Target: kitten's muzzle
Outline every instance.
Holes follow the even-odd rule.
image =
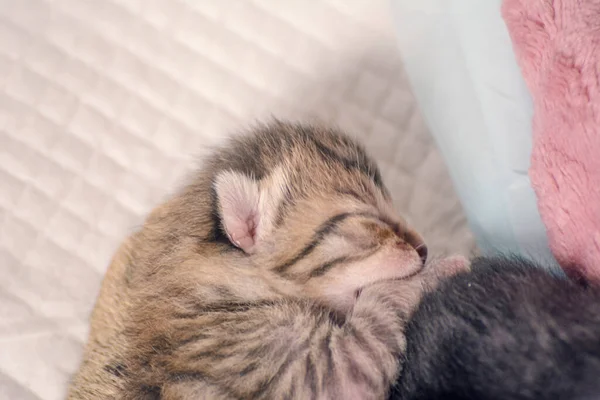
[[[411,246],[417,253],[421,259],[424,265],[426,261],[428,256],[428,249],[422,237],[417,233],[413,231],[407,231],[400,235],[403,238],[404,242]]]

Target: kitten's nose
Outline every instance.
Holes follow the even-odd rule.
[[[427,247],[423,242],[415,247],[415,249],[420,257],[422,261],[423,264],[425,264],[428,256],[428,249]]]
[[[428,254],[428,250],[423,238],[417,233],[410,230],[406,230],[402,236],[406,242],[415,250],[421,259],[424,265],[426,261]]]

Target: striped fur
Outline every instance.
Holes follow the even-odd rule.
[[[383,398],[399,373],[398,359],[405,347],[403,324],[418,300],[424,284],[434,282],[438,272],[430,267],[421,272],[426,251],[422,240],[392,209],[390,196],[375,165],[360,146],[338,131],[276,122],[235,139],[212,155],[190,184],[151,214],[142,229],[131,237],[118,263],[119,270],[110,267],[92,319],[92,330],[82,366],[70,390],[71,399],[124,398],[130,399],[329,398],[360,399]],[[125,300],[105,311],[115,294]]]

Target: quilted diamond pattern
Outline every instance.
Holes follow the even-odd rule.
[[[0,0],[0,277],[0,399],[61,399],[70,374],[76,368],[87,329],[87,319],[107,264],[118,243],[142,221],[143,216],[173,188],[194,164],[194,158],[235,130],[271,116],[301,120],[321,120],[337,124],[361,138],[377,158],[400,210],[425,234],[433,251],[471,251],[473,241],[438,152],[434,149],[404,77],[385,0],[319,0],[311,1],[239,0],[221,1],[165,0]]]

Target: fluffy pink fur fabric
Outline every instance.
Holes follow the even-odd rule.
[[[529,174],[536,194],[541,215],[547,229],[551,248],[558,261],[569,274],[600,281],[600,29],[600,0],[504,0],[502,12],[510,33],[518,61],[534,101],[533,135],[534,143]]]

